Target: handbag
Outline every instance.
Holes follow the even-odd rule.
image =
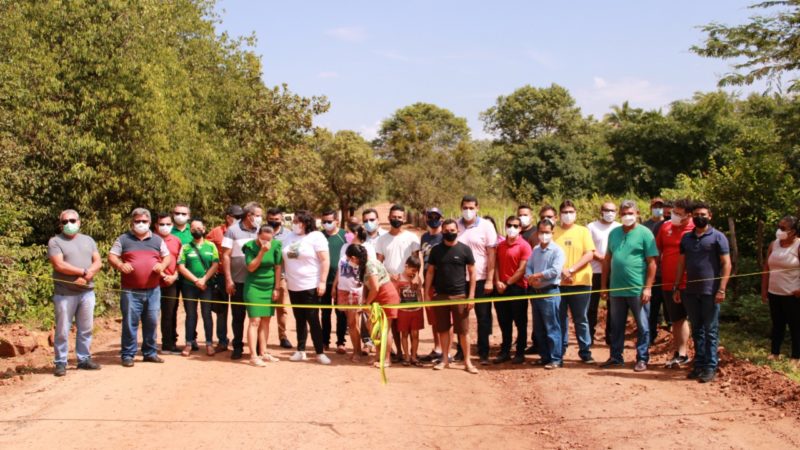
[[[220,288],[219,279],[216,274],[207,281],[207,289],[209,289],[213,292],[218,292]],[[206,273],[207,273],[210,267],[203,258],[202,254],[194,242],[191,242],[190,245],[195,250],[202,265]]]

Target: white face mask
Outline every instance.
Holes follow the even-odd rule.
[[[135,223],[133,227],[134,231],[139,234],[145,234],[149,229],[149,224],[147,223]]]
[[[612,211],[606,211],[608,212],[603,212],[602,215],[604,221],[609,223],[614,221],[616,217],[616,212]]]
[[[518,236],[520,232],[519,229],[520,228],[509,227],[506,229],[506,233],[509,238],[513,238]]]
[[[776,238],[781,241],[784,240],[786,240],[788,237],[788,232],[778,229],[777,231],[776,229]]]
[[[477,212],[476,210],[472,209],[463,209],[462,212],[462,216],[464,220],[469,221],[475,219]]]
[[[262,224],[263,220],[264,219],[260,216],[253,216],[253,220],[252,221],[255,228],[260,228]]]
[[[331,222],[333,223],[323,223],[322,225],[324,230],[325,229],[326,231],[330,231],[334,229],[335,225],[335,223]]]
[[[158,224],[159,232],[159,233],[163,235],[167,235],[171,233],[173,227],[172,225],[160,224],[159,226]]]
[[[539,233],[538,236],[540,242],[545,244],[549,244],[551,242],[552,238],[552,233]]]
[[[531,216],[527,215],[520,215],[519,218],[520,222],[523,227],[528,227],[531,223]]]
[[[302,225],[298,223],[294,223],[293,225],[292,223],[292,232],[295,234],[299,235],[303,234],[303,227]]]
[[[662,217],[663,215],[663,208],[652,208],[651,211],[653,216],[656,217]]]
[[[188,214],[174,214],[174,221],[179,225],[183,225],[187,223],[188,221]]]
[[[672,213],[670,220],[673,225],[676,226],[680,226],[683,219],[683,217],[674,213]]]
[[[621,221],[624,226],[629,227],[635,224],[636,222],[636,218],[635,214],[626,214],[621,217]]]
[[[562,224],[566,225],[570,225],[574,223],[576,219],[576,214],[577,213],[574,212],[570,213],[562,213],[561,216],[561,220]]]

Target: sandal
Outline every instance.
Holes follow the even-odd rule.
[[[374,362],[373,363],[373,367],[378,368],[380,368],[380,362],[378,361]],[[389,368],[392,366],[391,362],[388,362],[388,361],[384,364],[384,368]]]
[[[267,353],[260,358],[265,362],[278,362],[281,360],[280,359],[272,355]]]
[[[465,371],[471,374],[478,374],[478,370],[475,366],[471,365],[465,367]]]
[[[410,364],[415,367],[423,367],[424,365],[419,360],[415,359],[414,359],[410,361]]]
[[[187,357],[191,354],[192,348],[190,344],[187,344],[181,352],[181,355],[185,357]]]
[[[442,370],[446,368],[449,368],[449,364],[445,364],[444,362],[441,362],[433,366],[433,370]]]
[[[405,359],[402,361],[402,365],[407,367],[411,365],[411,362],[409,360]]]
[[[250,360],[250,364],[257,367],[266,367],[267,364],[260,358],[253,358],[251,359]]]

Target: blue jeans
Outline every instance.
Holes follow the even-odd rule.
[[[123,289],[121,293],[120,306],[123,318],[122,327],[121,350],[121,359],[131,359],[136,355],[138,346],[137,337],[140,320],[142,324],[143,343],[141,349],[143,356],[157,356],[156,343],[160,309],[160,287],[151,289]]]
[[[90,348],[92,339],[93,317],[95,302],[95,292],[90,290],[83,293],[74,295],[54,295],[55,324],[54,343],[56,364],[67,364],[69,345],[68,341],[71,325],[74,317],[77,328],[75,350],[78,364],[90,358]]]
[[[212,300],[213,292],[208,286],[205,290],[201,290],[193,285],[183,284],[183,291],[184,295],[183,299],[186,316],[185,327],[185,340],[187,345],[196,345],[197,341],[197,328],[198,316],[197,307],[199,303],[202,316],[207,347],[211,345],[213,341],[213,329],[212,304],[208,302],[199,302],[197,300]]]
[[[560,326],[559,313],[561,301],[560,292],[557,286],[543,289],[531,289],[531,293],[535,295],[540,295],[544,294],[553,296],[542,298],[536,298],[532,299],[534,307],[534,332],[538,336],[537,341],[538,351],[541,358],[544,363],[554,363],[558,364],[562,363],[563,355],[562,333]]]
[[[591,286],[565,286],[561,285],[559,291],[563,294],[572,294],[570,295],[562,295],[560,307],[560,323],[562,335],[563,354],[565,354],[568,346],[568,333],[569,329],[568,310],[571,311],[576,336],[579,346],[579,355],[582,360],[586,360],[592,357],[591,348],[592,343],[588,318],[588,311],[591,298],[590,290]]]
[[[615,297],[611,296],[609,303],[611,324],[611,346],[610,358],[615,361],[620,363],[624,362],[623,354],[627,317],[629,308],[632,313],[637,325],[637,342],[636,346],[637,356],[637,361],[649,362],[649,324],[650,304],[642,304],[641,297]]]
[[[714,295],[707,295],[683,293],[682,298],[691,326],[692,337],[695,345],[695,357],[694,368],[700,370],[716,370],[718,366],[719,322],[720,305],[715,302]]]

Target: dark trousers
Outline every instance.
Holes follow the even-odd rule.
[[[650,313],[648,318],[650,342],[651,346],[654,343],[658,333],[658,328],[662,311],[666,323],[671,324],[668,312],[666,302],[664,301],[661,283],[662,283],[661,279],[657,277],[651,290],[652,294],[651,299]]]
[[[510,354],[512,342],[512,335],[514,326],[516,326],[517,332],[517,338],[515,346],[515,356],[524,356],[527,340],[527,327],[528,299],[519,299],[521,300],[503,301],[494,303],[496,313],[502,336],[501,350],[501,354]],[[511,285],[506,288],[506,290],[502,296],[511,297],[525,295],[525,289],[516,285]]]
[[[588,314],[588,319],[591,343],[594,343],[595,339],[596,326],[598,321],[598,313],[601,294],[598,292],[601,288],[601,274],[593,274],[592,279],[592,291],[587,316]],[[606,344],[610,345],[609,341],[610,333],[610,319],[609,314],[610,308],[606,307],[606,316],[605,337]]]
[[[335,310],[336,322],[336,337],[337,335],[336,345],[345,345],[345,338],[347,331],[347,317],[345,311]],[[326,346],[330,345],[330,337],[332,330],[332,309],[321,309],[321,321],[323,341]],[[325,294],[321,300],[321,304],[326,305],[331,305],[335,304],[335,296],[333,292],[333,285],[327,285]]]
[[[292,308],[296,321],[297,345],[297,351],[305,351],[309,327],[315,351],[318,355],[323,353],[323,335],[320,320],[319,308]],[[292,305],[320,305],[320,298],[317,296],[316,289],[301,291],[289,291],[290,300]]]
[[[772,322],[771,343],[771,353],[775,355],[779,355],[784,338],[786,326],[789,327],[791,339],[791,358],[797,359],[800,358],[800,300],[792,296],[782,296],[769,293],[768,296],[770,313]]]
[[[197,340],[198,302],[202,318],[206,345],[211,346],[213,339],[213,319],[211,309],[211,303],[202,300],[212,300],[213,293],[210,288],[202,290],[192,285],[184,285],[183,288],[184,295],[183,300],[186,316],[185,327],[185,338],[187,345],[196,346]]]
[[[177,314],[179,302],[178,295],[179,294],[177,285],[180,281],[176,280],[173,284],[167,287],[161,287],[162,294],[161,299],[161,317],[160,326],[162,338],[162,351],[170,350],[176,345],[178,336],[177,331]]]
[[[232,317],[231,320],[231,325],[233,336],[232,346],[234,351],[242,351],[243,349],[244,326],[246,317],[246,306],[239,304],[231,304],[230,307]],[[243,303],[244,283],[235,283],[235,291],[231,298],[231,303]],[[226,319],[220,314],[218,314],[218,321],[222,321]],[[219,333],[219,322],[218,324],[218,335]],[[227,330],[225,334],[227,335]]]
[[[212,299],[216,302],[211,304],[211,309],[212,313],[216,313],[217,317],[216,330],[218,345],[226,347],[230,344],[227,336],[227,320],[229,307],[229,303],[216,303],[219,302],[228,302],[228,295],[225,288],[225,279],[223,274],[217,274],[216,277],[218,278],[217,287],[213,292]]]
[[[492,323],[493,319],[491,303],[483,303],[479,304],[475,304],[475,313],[477,321],[477,340],[478,354],[480,358],[488,358],[489,352],[489,337],[492,333]],[[484,293],[485,280],[477,280],[476,285],[475,299],[486,297]]]

